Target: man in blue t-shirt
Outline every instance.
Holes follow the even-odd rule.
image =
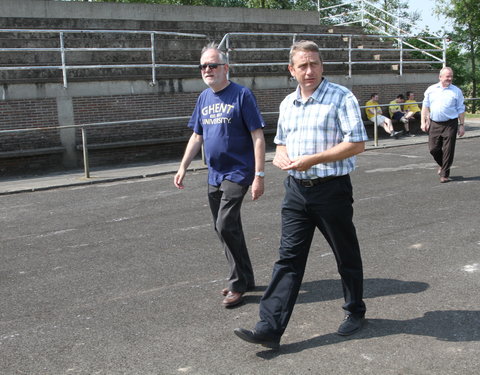
[[[223,305],[231,308],[242,302],[244,293],[255,288],[254,275],[243,232],[240,214],[243,199],[251,184],[252,200],[258,199],[264,192],[265,141],[263,132],[264,122],[253,94],[249,89],[229,81],[227,77],[228,67],[226,55],[212,43],[202,50],[200,65],[203,80],[209,87],[200,94],[188,126],[193,130],[177,173],[174,178],[175,187],[184,189],[183,181],[188,167],[203,145],[208,169],[208,195],[210,208],[214,219],[215,230],[223,245],[230,269],[228,280],[228,287],[221,290],[224,296]]]

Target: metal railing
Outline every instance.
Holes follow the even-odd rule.
[[[400,48],[404,45],[429,57],[438,60],[437,56],[431,55],[429,50],[418,48],[404,39],[415,39],[430,47],[435,51],[442,51],[442,60],[443,66],[446,66],[446,50],[448,38],[416,36],[401,28],[402,23],[414,29],[419,29],[416,25],[399,16],[402,8],[398,9],[397,14],[393,14],[366,0],[352,0],[350,2],[324,8],[320,8],[320,1],[317,7],[319,14],[323,11],[339,10],[346,7],[348,8],[352,7],[356,10],[337,13],[324,17],[319,17],[319,24],[326,20],[335,21],[335,19],[353,16],[354,20],[348,21],[333,22],[335,26],[344,26],[359,23],[364,27],[367,25],[386,36],[391,37],[395,37],[373,23],[377,22],[392,30],[397,34],[398,48]],[[372,13],[374,11],[380,12],[384,17],[391,18],[396,21],[395,25]],[[441,47],[431,43],[430,39],[441,39],[443,43]],[[420,29],[420,33],[426,34],[427,31]]]
[[[374,125],[374,146],[378,148],[378,128],[377,119],[375,115],[374,120],[375,121],[372,121]],[[360,109],[363,110],[367,108],[385,107],[389,107],[393,105],[394,104],[388,103],[390,104],[382,104],[367,106],[360,106]],[[403,105],[408,104],[408,105],[413,104],[421,105],[424,103],[422,102],[411,102],[407,103],[403,103],[405,104],[398,103],[403,109]],[[476,101],[480,100],[480,98],[467,98],[463,100],[465,101],[463,102]],[[388,116],[383,115],[387,118]],[[370,121],[372,120],[367,120]]]
[[[51,126],[31,128],[12,129],[0,130],[0,135],[5,134],[16,134],[39,131],[52,130],[58,130],[71,128],[80,129],[82,136],[82,145],[84,172],[84,178],[90,178],[89,151],[87,136],[87,129],[95,127],[106,127],[115,125],[138,124],[153,122],[157,122],[181,120],[186,120],[190,119],[190,116],[178,116],[174,117],[166,117],[145,119],[127,120],[78,124],[55,126]],[[374,146],[378,148],[378,126],[374,122]],[[361,110],[372,107],[387,107],[393,104],[381,104],[373,106],[360,106]],[[262,112],[262,116],[278,115],[279,111],[273,111],[271,112]],[[478,101],[480,98],[469,98],[464,101]],[[187,141],[189,137],[185,137],[182,141]],[[422,102],[414,102],[417,104],[422,104]],[[415,104],[413,103],[407,103],[410,104]]]
[[[181,116],[177,117],[169,117],[145,119],[129,120],[125,120],[104,122],[90,123],[55,126],[50,126],[31,128],[16,129],[0,130],[0,135],[5,134],[17,134],[31,132],[50,130],[75,129],[80,129],[82,137],[82,148],[83,154],[84,174],[85,178],[90,178],[89,154],[88,153],[87,128],[100,127],[104,127],[116,125],[137,124],[147,123],[157,121],[189,120],[190,116]]]
[[[0,71],[31,70],[61,70],[63,77],[63,85],[66,89],[68,85],[68,78],[67,71],[74,69],[103,69],[126,68],[151,68],[151,85],[156,85],[157,81],[156,76],[156,69],[168,67],[183,68],[197,68],[197,65],[165,64],[156,62],[156,51],[155,44],[157,35],[164,35],[207,39],[207,36],[203,34],[196,34],[156,31],[109,30],[70,30],[48,29],[0,29],[0,33],[19,33],[58,34],[58,47],[48,48],[49,47],[29,48],[0,48],[0,52],[20,52],[24,53],[33,52],[37,53],[52,52],[58,52],[60,57],[61,65],[27,66],[0,66]],[[120,34],[131,35],[133,34],[150,36],[150,47],[136,47],[122,48],[106,47],[102,48],[78,47],[66,47],[65,36],[68,34]],[[146,64],[123,64],[77,65],[69,65],[67,62],[67,54],[74,52],[148,52],[150,57],[150,63]]]
[[[20,48],[0,48],[0,54],[9,52],[36,53],[57,52],[61,61],[60,65],[0,66],[0,71],[61,70],[64,88],[68,87],[68,71],[78,69],[149,68],[151,71],[151,85],[157,85],[157,77],[156,68],[186,68],[197,69],[197,64],[164,64],[156,61],[157,50],[155,46],[158,35],[163,35],[198,38],[207,38],[207,35],[156,31],[101,30],[66,30],[44,29],[0,29],[0,33],[21,33],[58,34],[58,47]],[[344,47],[328,48],[321,48],[321,51],[342,51],[347,53],[346,59],[339,61],[324,61],[325,65],[335,65],[348,66],[348,77],[352,76],[353,66],[361,64],[369,65],[380,64],[389,64],[398,68],[399,75],[403,75],[403,70],[406,63],[413,64],[419,64],[446,63],[446,38],[443,42],[444,48],[404,48],[403,45],[414,46],[404,41],[407,36],[387,35],[365,35],[345,34],[279,33],[226,33],[219,44],[220,48],[225,49],[229,58],[232,52],[252,52],[283,51],[288,52],[291,42],[283,47],[267,48],[237,48],[233,45],[235,37],[244,36],[252,36],[289,37],[293,43],[300,37],[338,39],[344,43]],[[68,47],[65,38],[66,34],[137,34],[150,36],[150,45],[146,47]],[[99,64],[69,65],[67,59],[69,53],[82,52],[108,52],[148,52],[150,62],[143,64]],[[353,46],[354,38],[360,37],[381,40],[390,39],[399,41],[396,48],[365,48],[361,45]],[[398,58],[393,60],[376,60],[369,57],[361,59],[353,56],[360,53],[385,52],[394,52],[398,52]],[[277,62],[243,63],[232,63],[231,67],[278,66],[288,66],[288,57],[285,61]],[[419,59],[406,61],[407,53],[415,51],[430,56],[432,60]],[[442,39],[437,37],[425,37],[425,39]],[[441,53],[441,57],[434,55]]]
[[[363,45],[353,46],[353,40],[360,35],[350,34],[337,34],[331,33],[325,34],[303,33],[258,33],[236,32],[234,33],[226,33],[219,44],[219,48],[225,49],[229,61],[231,52],[258,52],[289,51],[291,45],[290,41],[288,46],[271,48],[234,48],[232,39],[236,37],[255,36],[259,36],[286,37],[290,37],[293,44],[300,37],[317,38],[333,38],[340,39],[347,45],[343,47],[327,48],[320,48],[320,52],[329,51],[336,51],[347,52],[347,60],[337,61],[323,61],[324,65],[337,65],[348,66],[348,77],[352,77],[352,67],[355,65],[364,65],[385,64],[398,65],[398,72],[402,77],[405,64],[430,64],[441,63],[444,67],[446,64],[446,39],[438,37],[426,37],[424,38],[435,40],[443,40],[444,49],[440,49],[433,44],[436,48],[427,48],[423,49],[413,46],[409,43],[404,42],[406,36],[390,35],[361,35],[362,38],[368,38],[380,40],[391,39],[395,41],[400,41],[395,48],[364,48]],[[398,60],[355,59],[354,53],[373,52],[386,52],[398,52]],[[229,65],[233,67],[266,66],[284,66],[288,65],[288,60],[280,62],[248,63],[232,63]],[[411,52],[418,52],[429,55],[431,60],[422,59],[406,60],[406,55]],[[415,48],[403,48],[404,43]],[[433,55],[435,53],[441,53],[441,57]]]
[[[3,134],[17,134],[49,130],[76,129],[80,129],[81,131],[82,145],[81,145],[83,157],[84,175],[85,178],[90,178],[89,151],[87,131],[88,128],[103,127],[133,124],[140,124],[156,122],[160,122],[182,120],[189,120],[191,116],[176,116],[174,117],[166,117],[143,119],[122,120],[114,121],[78,124],[54,126],[23,128],[0,130],[0,136]],[[262,112],[262,116],[274,115],[278,114],[278,112]],[[190,138],[186,137],[181,139],[182,141],[186,141]],[[174,141],[180,141],[177,137]],[[142,141],[136,141],[139,143]]]
[[[374,121],[372,121],[374,126],[374,146],[377,147],[378,147],[378,130],[377,115],[374,116]],[[364,106],[360,106],[360,108],[361,110],[369,108],[386,107],[388,107],[392,105],[390,104],[377,104],[379,105]],[[422,102],[416,102],[414,103],[407,103],[410,104],[422,104]],[[368,121],[371,121],[369,118]]]

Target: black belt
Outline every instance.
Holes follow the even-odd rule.
[[[300,185],[304,187],[312,187],[332,180],[339,177],[340,176],[329,176],[321,178],[311,179],[298,179],[292,176],[291,176],[294,181]]]
[[[436,121],[432,119],[430,120],[438,124],[442,124],[440,125],[451,123],[453,121],[457,120],[455,117],[454,119],[450,119],[446,121]]]

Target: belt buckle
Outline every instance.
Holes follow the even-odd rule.
[[[309,179],[302,181],[302,185],[305,187],[313,187],[314,185],[314,184],[313,180]]]

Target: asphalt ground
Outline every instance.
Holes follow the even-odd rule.
[[[227,264],[213,228],[206,197],[206,170],[199,167],[187,175],[185,191],[174,189],[172,168],[164,165],[142,178],[117,170],[118,176],[82,182],[72,175],[50,176],[50,183],[26,193],[18,179],[15,191],[10,184],[0,197],[0,374],[478,374],[480,351],[480,239],[479,196],[480,172],[479,137],[458,140],[451,183],[439,184],[436,166],[421,139],[399,147],[372,148],[358,156],[358,168],[353,174],[355,221],[363,255],[368,323],[362,331],[348,338],[334,334],[343,317],[341,287],[332,253],[319,232],[315,237],[299,299],[278,352],[243,342],[232,333],[235,327],[252,328],[258,318],[258,302],[270,279],[273,263],[277,258],[284,173],[268,162],[266,166],[266,194],[257,201],[245,200],[242,216],[258,288],[245,296],[245,304],[226,310],[221,304]]]

